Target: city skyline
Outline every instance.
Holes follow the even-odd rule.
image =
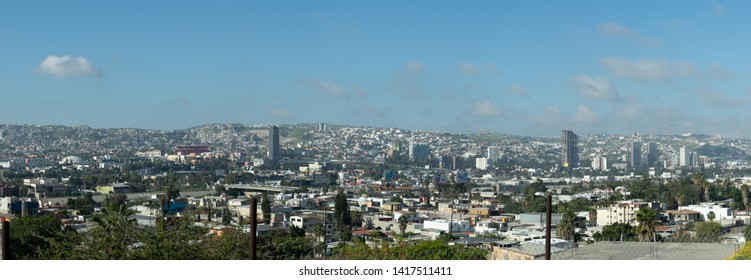
[[[99,128],[126,127],[167,130],[182,129],[205,123],[326,123],[462,133],[493,132],[525,136],[555,137],[564,128],[580,134],[671,134],[694,133],[749,138],[751,134],[738,128],[738,124],[751,120],[744,106],[751,105],[751,86],[744,48],[750,41],[741,36],[748,21],[741,12],[751,3],[731,1],[699,1],[677,5],[647,2],[611,3],[506,3],[484,2],[466,5],[412,3],[382,2],[295,3],[296,9],[280,3],[230,2],[209,5],[201,2],[159,3],[100,3],[83,1],[74,5],[52,2],[41,7],[20,2],[4,3],[0,13],[0,81],[6,112],[0,123],[67,125],[88,125]]]

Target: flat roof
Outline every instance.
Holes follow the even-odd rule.
[[[651,260],[655,259],[662,260],[723,260],[733,255],[736,249],[736,244],[706,243],[684,243],[622,242],[596,242],[596,243],[581,246],[574,250],[573,254],[564,254],[559,257],[574,260]]]

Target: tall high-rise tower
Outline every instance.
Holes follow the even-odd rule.
[[[280,147],[279,130],[279,126],[272,126],[269,131],[268,157],[271,161],[275,163],[279,161],[280,157]]]
[[[647,168],[648,167],[657,167],[657,165],[659,157],[659,152],[657,148],[657,143],[651,142],[647,144],[646,157]]]
[[[564,168],[571,168],[578,167],[578,163],[579,159],[578,154],[578,137],[573,131],[569,130],[562,130],[562,140],[563,148],[561,160]]]
[[[630,156],[630,165],[632,169],[640,169],[641,167],[641,143],[635,141],[631,143]]]
[[[689,166],[690,164],[690,160],[691,160],[689,152],[686,148],[687,147],[683,146],[679,148],[679,152],[678,156],[679,166]]]

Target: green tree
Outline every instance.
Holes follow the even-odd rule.
[[[9,234],[11,247],[9,245],[9,258],[13,260],[20,260],[43,259],[53,258],[49,253],[54,253],[49,250],[52,244],[65,242],[71,234],[75,235],[75,231],[67,228],[64,229],[60,221],[54,217],[45,215],[46,216],[35,216],[19,218],[12,221]]]
[[[304,237],[305,235],[305,230],[294,225],[293,224],[290,228],[289,233],[291,236],[296,237]]]
[[[272,232],[259,236],[257,240],[258,244],[257,251],[258,258],[262,260],[290,260],[312,258],[314,251],[313,241],[309,238],[304,236],[304,230],[303,235],[293,234],[289,231],[278,229],[273,229]],[[248,247],[244,247],[246,252]]]
[[[408,224],[408,220],[406,216],[405,215],[401,215],[398,220],[400,231],[403,236],[406,232],[406,229]]]
[[[655,219],[657,212],[649,207],[645,207],[639,209],[636,213],[636,221],[639,223],[635,229],[640,241],[644,242],[653,240],[656,234],[655,229],[656,224]]]
[[[747,243],[751,243],[751,225],[747,225],[744,229],[743,233],[746,241]]]
[[[223,211],[222,214],[222,224],[225,225],[229,225],[231,222],[231,217],[230,212],[228,206],[225,206]]]
[[[737,251],[734,255],[727,259],[730,260],[751,260],[751,242],[746,242],[745,246],[740,250]]]
[[[94,226],[84,237],[83,243],[74,254],[74,258],[89,259],[101,259],[99,260],[112,259],[116,260],[123,259],[132,259],[130,247],[138,242],[138,232],[135,219],[132,216],[136,213],[132,210],[128,209],[126,205],[122,204],[107,203],[103,209],[92,217]]]
[[[601,232],[596,233],[593,237],[598,241],[633,241],[637,240],[637,236],[634,232],[634,228],[628,224],[624,223],[615,223],[613,224],[604,226]]]
[[[209,249],[206,244],[208,230],[206,228],[194,226],[194,221],[186,217],[161,217],[157,219],[156,224],[152,227],[142,228],[139,235],[140,247],[132,252],[134,259],[161,260],[196,260],[209,258],[206,252]]]
[[[82,215],[88,215],[92,213],[97,203],[93,198],[93,193],[87,193],[80,197],[73,199],[69,198],[66,205],[70,209],[76,210]]]
[[[597,210],[593,208],[589,210],[589,216],[590,224],[596,226],[597,222]]]
[[[315,249],[321,250],[321,251],[325,249],[325,236],[326,232],[325,227],[322,222],[319,222],[313,225],[313,235],[316,239],[316,243],[320,245]]]
[[[334,214],[335,224],[335,228],[339,236],[340,240],[347,241],[351,240],[351,229],[352,219],[347,200],[343,190],[340,190],[335,198],[335,209]]]
[[[715,217],[716,219],[716,213],[715,215],[714,211],[710,211],[707,215],[707,219],[710,221],[714,221]]]
[[[459,245],[449,245],[440,240],[433,240],[431,241],[422,241],[412,244],[408,243],[386,244],[373,248],[361,242],[357,242],[354,246],[347,247],[347,259],[354,260],[487,260],[488,250],[477,248],[470,248]]]
[[[361,212],[359,211],[353,211],[351,212],[352,222],[352,226],[356,228],[362,228],[363,226],[363,216]]]
[[[265,224],[270,224],[271,220],[271,203],[267,195],[264,193],[262,197],[262,202],[261,206],[263,214],[263,219]]]
[[[696,223],[694,229],[696,233],[696,241],[701,242],[718,242],[722,234],[722,227],[719,223],[715,222],[700,222]]]
[[[573,240],[575,231],[574,230],[574,225],[576,218],[576,216],[573,211],[569,210],[563,214],[562,218],[557,225],[557,229],[556,233],[559,238],[566,240]]]

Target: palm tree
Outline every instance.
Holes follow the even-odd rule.
[[[744,184],[744,185],[741,186],[741,191],[743,203],[746,209],[749,209],[749,186]]]
[[[359,211],[352,211],[351,214],[352,222],[352,226],[355,227],[362,228],[363,226],[363,217],[361,212]]]
[[[407,219],[406,215],[401,215],[398,220],[401,233],[403,235],[405,234],[408,223],[408,219]]]
[[[596,227],[597,219],[597,210],[593,208],[589,210],[589,217],[591,225],[595,225]]]
[[[707,182],[704,182],[702,185],[702,186],[704,190],[704,201],[706,202],[710,201],[710,192],[711,184]]]
[[[704,201],[709,201],[709,189],[710,185],[706,182],[704,174],[700,172],[701,173],[698,173],[694,176],[693,183],[696,188],[697,192],[702,188],[704,189]]]
[[[319,222],[313,225],[313,234],[316,238],[316,242],[319,243],[319,247],[320,247],[322,251],[324,247],[325,249],[325,237],[326,231],[323,224]]]
[[[92,217],[92,222],[96,225],[92,232],[92,249],[98,253],[103,253],[105,259],[121,259],[125,257],[128,246],[135,242],[136,238],[135,227],[136,229],[136,221],[132,216],[136,213],[124,204],[117,205],[108,203],[101,211]]]
[[[566,240],[571,240],[575,238],[574,227],[574,223],[576,219],[576,216],[573,211],[568,210],[564,213],[562,218],[557,225],[556,229],[556,233],[558,238]]]
[[[638,222],[638,226],[636,228],[637,234],[639,237],[640,241],[644,242],[652,240],[655,238],[655,228],[656,224],[655,219],[657,212],[649,207],[645,207],[640,209],[636,213],[636,221]]]
[[[710,221],[712,221],[716,218],[716,214],[712,211],[710,211],[707,215],[707,219]]]

